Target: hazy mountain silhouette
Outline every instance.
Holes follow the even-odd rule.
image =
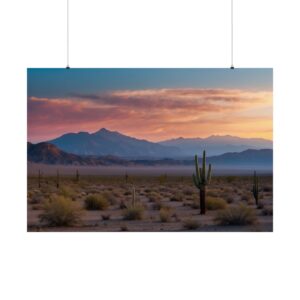
[[[171,146],[160,145],[160,144],[138,139],[124,135],[118,132],[110,131],[104,128],[103,128],[98,131],[91,134],[87,132],[72,133],[68,133],[47,142],[55,145],[64,151],[75,154],[84,155],[113,155],[123,157],[172,157],[179,154],[180,151],[176,148]]]
[[[87,165],[91,166],[96,165],[128,165],[129,162],[120,158],[112,156],[82,156],[69,153],[63,151],[58,148],[54,145],[45,142],[34,144],[27,142],[27,160],[30,162],[47,164],[64,165]]]
[[[193,155],[197,153],[200,154],[205,149],[210,156],[214,155],[218,155],[229,152],[240,152],[249,149],[273,149],[273,142],[269,140],[258,138],[242,138],[228,135],[224,136],[215,135],[205,138],[180,138],[168,140],[160,142],[161,145],[168,146],[172,146],[178,148],[183,154],[188,156]]]

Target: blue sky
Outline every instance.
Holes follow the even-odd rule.
[[[259,90],[272,91],[272,69],[204,69],[127,69],[122,69],[28,69],[28,96],[43,97],[66,97],[74,93],[98,93],[106,90],[139,89],[168,88],[221,88],[238,89]]]

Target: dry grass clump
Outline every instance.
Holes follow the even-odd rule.
[[[104,210],[108,208],[109,204],[108,200],[102,195],[100,194],[92,194],[94,195],[90,195],[86,198],[84,203],[87,210]]]
[[[174,194],[170,199],[170,201],[175,201],[179,202],[183,201],[183,194],[178,192]]]
[[[195,190],[193,188],[189,187],[188,187],[184,189],[183,192],[185,195],[190,196],[194,194],[195,192]]]
[[[220,194],[216,191],[214,190],[210,190],[208,191],[207,192],[207,196],[214,197],[218,197],[219,195]]]
[[[144,215],[144,207],[141,205],[137,205],[135,206],[131,206],[125,209],[123,213],[123,216],[125,220],[142,220]]]
[[[257,220],[254,209],[245,205],[238,205],[240,206],[236,206],[228,208],[224,210],[220,210],[217,214],[215,218],[215,222],[219,225],[248,225],[255,224]]]
[[[70,199],[63,196],[56,196],[51,199],[45,203],[44,203],[43,207],[44,211],[39,217],[41,222],[45,222],[49,226],[73,226],[79,223],[82,212],[81,208],[75,203]]]
[[[64,185],[60,187],[58,191],[58,194],[67,198],[71,198],[73,201],[76,197],[76,192],[72,187],[65,185]]]
[[[227,202],[222,198],[211,197],[207,197],[206,202],[206,206],[207,210],[214,210],[225,209],[227,206]]]
[[[251,201],[251,196],[248,194],[244,194],[243,196],[242,194],[241,200],[244,201],[248,202]]]
[[[197,229],[200,225],[198,221],[193,219],[185,219],[183,222],[183,228],[189,230],[193,230]]]
[[[108,191],[104,192],[102,194],[105,199],[107,199],[107,200],[110,204],[111,205],[115,205],[117,202],[116,194]]]
[[[155,210],[159,210],[163,208],[164,206],[164,205],[161,200],[158,199],[154,201],[152,205],[152,209]]]
[[[161,195],[156,192],[152,192],[147,195],[147,196],[149,200],[149,202],[155,202],[157,200],[161,200]]]
[[[161,207],[159,214],[161,223],[162,222],[170,222],[172,214],[171,208],[169,207],[164,207],[162,209]]]

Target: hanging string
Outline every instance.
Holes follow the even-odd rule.
[[[233,25],[233,0],[231,0],[231,67],[229,68],[234,69],[233,56],[233,42],[234,38]]]
[[[70,69],[69,62],[69,0],[67,0],[67,65],[66,69]]]

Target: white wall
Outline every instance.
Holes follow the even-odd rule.
[[[1,281],[0,298],[5,299],[165,299],[252,299],[299,299],[298,276],[300,266],[299,259],[299,214],[300,208],[299,189],[299,88],[299,30],[299,0],[235,0],[235,67],[274,67],[275,193],[275,233],[264,233],[134,234],[53,234],[26,233],[26,67],[66,67],[66,0],[17,0],[0,2],[0,95],[1,99],[0,120],[1,124],[0,169],[1,194],[0,219],[1,240],[0,271]],[[70,38],[70,67],[230,67],[230,0],[70,0],[71,33]]]

